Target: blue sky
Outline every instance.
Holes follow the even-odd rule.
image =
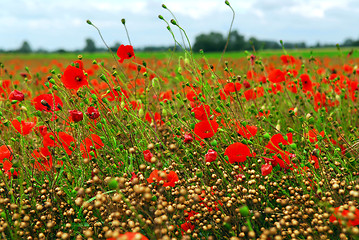
[[[0,0],[0,49],[14,49],[19,47],[24,40],[28,40],[33,49],[43,48],[49,50],[62,48],[71,50],[84,48],[86,38],[94,39],[98,47],[103,46],[95,29],[87,24],[85,20],[89,19],[100,28],[107,43],[111,46],[117,42],[128,44],[124,29],[120,20],[125,17],[127,27],[134,47],[173,45],[173,39],[166,28],[166,24],[157,18],[160,13],[168,20],[172,18],[168,11],[160,7],[163,2],[173,12],[193,43],[196,35],[213,31],[227,34],[232,16],[229,7],[225,5],[223,0],[89,0],[85,1],[75,0]],[[237,30],[243,35],[248,38],[252,36],[265,40],[304,41],[309,44],[314,44],[319,41],[323,43],[341,43],[347,38],[359,39],[359,31],[357,27],[359,20],[359,1],[354,0],[233,0],[230,2],[236,13],[233,29]],[[178,31],[174,31],[179,39]]]

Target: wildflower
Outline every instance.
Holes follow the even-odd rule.
[[[164,182],[163,185],[164,187],[168,186],[175,187],[175,184],[179,179],[177,175],[174,171],[170,171],[168,175],[166,172],[157,170],[154,170],[147,179],[148,183],[152,183],[154,182],[153,178],[154,179],[158,182],[159,182],[162,180]]]
[[[185,143],[189,143],[193,141],[193,138],[191,134],[186,133],[185,135],[184,133],[184,139],[185,137],[184,142]]]
[[[117,53],[117,55],[120,59],[119,60],[120,64],[121,62],[122,64],[125,59],[129,59],[135,56],[133,48],[131,45],[122,45],[118,48]]]
[[[58,132],[55,137],[54,133],[50,132],[45,135],[43,141],[44,147],[52,146],[53,147],[62,147],[66,152],[69,156],[73,152],[75,147],[76,147],[75,143],[75,139],[70,135],[64,132]],[[70,148],[71,146],[71,150]]]
[[[239,123],[236,123],[237,129],[237,133],[244,137],[245,138],[250,139],[250,138],[255,136],[257,132],[258,127],[249,125],[243,126]]]
[[[64,84],[65,88],[70,89],[78,90],[80,87],[89,85],[88,84],[87,77],[84,73],[84,71],[80,68],[79,68],[69,65],[65,70],[63,75],[61,78],[62,83]]]
[[[134,232],[126,232],[126,233],[118,235],[116,238],[107,238],[107,240],[124,240],[122,239],[131,240],[147,240],[149,239],[140,233]]]
[[[329,217],[329,220],[332,224],[334,221],[338,221],[340,225],[341,223],[342,225],[342,220],[347,220],[347,226],[355,226],[359,225],[359,209],[355,208],[353,218],[349,218],[348,214],[352,212],[349,210],[344,209],[343,205],[338,207],[336,207],[333,214]]]
[[[94,107],[93,108],[92,106],[88,108],[86,114],[91,119],[95,119],[99,117],[100,115],[99,111]]]
[[[289,145],[293,143],[293,135],[292,133],[288,133],[286,136],[286,140],[282,135],[282,134],[279,133],[272,136],[269,142],[265,147],[265,148],[270,150],[270,152],[274,152],[276,153],[281,152],[283,151],[281,147],[278,145]]]
[[[217,122],[213,120],[205,120],[200,122],[195,125],[194,131],[196,135],[197,136],[202,139],[209,138],[211,138],[217,131],[219,126]]]
[[[47,147],[43,147],[38,150],[34,150],[32,154],[31,155],[34,159],[35,157],[35,162],[33,166],[36,169],[40,171],[48,171],[52,168],[53,164],[52,159],[53,161],[52,156],[50,152]]]
[[[246,161],[247,157],[254,157],[255,155],[255,153],[251,153],[249,147],[242,143],[237,142],[239,143],[234,143],[228,146],[225,151],[224,156],[225,154],[228,158],[229,163],[234,164],[232,163],[238,162],[242,162]]]
[[[21,92],[17,90],[12,91],[9,95],[9,99],[12,100],[23,101],[24,99],[24,94]]]
[[[211,115],[210,114],[210,107],[209,105],[201,104],[202,105],[192,108],[191,112],[194,113],[194,117],[199,120],[208,120]]]
[[[279,83],[285,81],[285,72],[278,69],[273,69],[275,70],[272,70],[269,74],[268,78],[270,82],[275,83]]]
[[[45,136],[47,133],[47,126],[41,125],[43,126],[39,126],[35,128],[35,133],[38,135]]]
[[[94,151],[95,157],[96,155],[95,149],[99,149],[103,147],[104,145],[104,144],[101,139],[97,134],[91,134],[91,136],[86,138],[85,137],[84,144],[83,142],[80,146],[80,151],[84,154],[82,155],[85,159],[87,157],[91,159],[92,157],[90,153]]]
[[[294,64],[295,60],[296,59],[292,56],[283,55],[279,58],[282,60],[283,64]]]
[[[212,162],[216,160],[218,154],[217,153],[217,152],[212,149],[209,149],[207,153],[206,155],[205,153],[205,161],[208,162]]]
[[[261,171],[262,175],[265,176],[269,175],[271,172],[273,168],[271,164],[264,164],[263,166],[262,164]]]
[[[312,93],[313,93],[313,85],[310,79],[308,74],[302,74],[300,77],[302,85],[302,89],[304,93],[308,92],[308,91]]]
[[[56,95],[50,94],[43,94],[36,97],[32,100],[33,105],[34,105],[36,110],[49,112],[58,111],[63,107],[63,103],[61,99]]]
[[[224,91],[227,95],[231,93],[232,92],[236,92],[240,91],[240,90],[242,86],[239,82],[234,83],[232,82],[228,83],[224,86]]]
[[[0,145],[0,163],[5,162],[3,161],[7,160],[11,161],[13,157],[13,152],[11,147],[6,145],[2,145],[1,147]]]
[[[143,153],[145,161],[149,162],[150,163],[151,163],[151,159],[153,156],[153,154],[149,151],[151,150],[147,150],[143,151]]]
[[[189,222],[184,222],[186,223],[181,224],[181,228],[185,233],[189,230],[193,231],[195,227],[195,225],[193,225],[193,224]],[[183,234],[183,233],[181,230],[182,234]]]
[[[69,110],[70,115],[72,120],[75,122],[79,122],[83,120],[83,113],[81,111],[75,110]]]
[[[31,132],[33,128],[36,124],[36,122],[28,122],[22,121],[20,122],[16,119],[11,122],[16,131],[22,135],[27,135]]]

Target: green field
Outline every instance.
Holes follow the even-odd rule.
[[[0,54],[0,61],[4,61],[12,59],[21,59],[25,60],[30,59],[76,59],[79,54],[82,54],[85,58],[89,59],[110,58],[111,54],[108,52],[102,52],[98,53],[33,53],[29,54],[15,53],[4,53]],[[346,57],[348,53],[352,51],[352,57],[359,57],[359,50],[358,46],[353,48],[343,48],[339,50],[336,48],[315,48],[287,50],[287,54],[297,57],[310,58],[311,56],[316,57]],[[172,54],[174,54],[178,57],[183,55],[183,52],[136,52],[136,56],[139,58],[150,58],[163,59],[171,57]],[[282,50],[264,50],[256,52],[256,55],[263,57],[276,56],[280,56],[286,53]],[[226,52],[224,56],[226,58],[240,58],[249,55],[253,54],[253,52],[240,51],[238,52]],[[222,53],[216,52],[205,53],[206,58],[219,58]],[[200,59],[201,54],[195,52],[194,56]]]

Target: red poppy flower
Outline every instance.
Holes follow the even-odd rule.
[[[151,159],[153,156],[153,154],[149,151],[151,150],[147,150],[143,151],[143,153],[145,161],[149,162],[150,163],[151,163]]]
[[[185,219],[185,220],[190,221],[191,221],[191,217],[194,217],[197,213],[198,215],[198,213],[192,210],[189,212],[185,210],[184,209]]]
[[[218,123],[214,120],[205,120],[200,122],[195,125],[194,132],[199,138],[203,139],[212,137],[217,131],[219,126]]]
[[[273,158],[281,168],[288,169],[294,169],[290,166],[292,166],[296,168],[298,167],[290,160],[295,157],[295,155],[289,152],[285,151],[282,151],[278,154],[273,156]]]
[[[43,126],[39,126],[35,128],[35,131],[37,135],[40,135],[44,137],[47,133],[47,126],[41,125]]]
[[[17,90],[12,91],[9,95],[9,99],[12,100],[23,101],[24,99],[24,94],[21,92]]]
[[[240,90],[242,86],[239,82],[234,83],[232,82],[228,83],[224,86],[224,91],[227,95],[231,93],[231,92],[235,92],[240,91]]]
[[[16,178],[18,176],[18,172],[17,171],[13,171],[13,172],[12,174],[11,169],[13,165],[11,162],[6,160],[6,161],[3,162],[2,172],[3,171],[7,176],[8,174],[8,178],[11,179],[11,177]]]
[[[152,118],[149,112],[147,112],[145,116],[146,121],[151,124],[153,121],[153,119],[156,123],[161,125],[165,123],[161,120],[161,116],[160,113],[156,112],[155,112],[153,117]]]
[[[333,214],[329,217],[329,220],[332,224],[334,221],[338,221],[340,225],[341,223],[342,225],[342,220],[347,220],[347,226],[352,227],[350,226],[355,226],[359,225],[359,209],[356,209],[355,207],[354,215],[354,219],[349,219],[348,215],[350,212],[349,210],[345,210],[343,206],[339,206],[341,207],[336,207]]]
[[[217,152],[212,149],[209,149],[207,153],[206,155],[205,153],[205,161],[208,162],[212,162],[216,160],[218,154],[217,153]]]
[[[272,136],[269,142],[265,147],[265,148],[270,150],[270,152],[274,152],[276,153],[281,152],[283,151],[279,145],[280,144],[285,145],[289,145],[293,143],[293,135],[292,133],[288,133],[286,136],[286,139],[279,133]]]
[[[36,97],[32,100],[33,105],[35,106],[36,110],[50,112],[54,111],[58,111],[63,107],[63,103],[61,99],[56,95],[48,94],[43,94]]]
[[[208,105],[202,104],[196,107],[192,108],[191,112],[194,113],[194,117],[199,120],[208,120],[211,115],[210,114],[210,106]]]
[[[193,138],[191,134],[186,133],[185,135],[184,133],[184,139],[185,137],[184,142],[185,143],[189,143],[193,141]]]
[[[13,157],[13,152],[11,147],[6,145],[2,145],[1,147],[0,145],[0,163],[5,162],[3,161],[7,160],[11,161]]]
[[[122,45],[118,48],[117,53],[117,55],[120,59],[119,60],[120,64],[121,62],[122,64],[125,59],[129,59],[135,56],[133,48],[131,45]]]
[[[262,175],[265,176],[269,175],[272,171],[273,168],[271,164],[264,164],[263,166],[262,164],[261,171]]]
[[[247,89],[251,87],[250,83],[248,81],[244,80],[243,82],[243,86]]]
[[[30,155],[34,158],[35,158],[34,168],[41,171],[50,171],[53,165],[52,158],[52,156],[50,152],[47,147],[43,147],[38,150],[34,150],[32,154]]]
[[[65,70],[63,75],[61,78],[62,83],[64,84],[65,88],[70,89],[78,90],[80,87],[89,85],[88,84],[87,77],[82,69],[69,65]]]
[[[239,143],[234,143],[228,146],[225,151],[224,156],[225,154],[228,158],[229,163],[234,164],[232,163],[238,162],[242,162],[246,161],[247,157],[254,157],[255,155],[255,153],[251,153],[249,147],[242,143],[237,142]]]
[[[92,106],[88,108],[86,114],[91,119],[95,119],[99,117],[100,115],[99,111],[94,107],[93,108]]]
[[[193,224],[189,222],[184,222],[186,223],[181,224],[181,229],[185,232],[187,233],[188,230],[191,230],[192,233],[193,229],[194,231],[195,225],[193,225]]]
[[[86,138],[85,137],[84,144],[83,142],[80,146],[80,150],[83,154],[83,155],[84,158],[89,157],[91,160],[92,156],[90,154],[90,152],[94,152],[94,153],[96,157],[96,154],[95,149],[99,149],[103,147],[104,145],[104,144],[99,136],[95,134],[91,134],[91,136]]]
[[[74,63],[75,67],[80,69],[83,70],[84,70],[84,65],[82,61],[83,60],[78,60],[74,61]]]
[[[308,92],[308,91],[313,93],[313,85],[310,79],[308,74],[302,74],[300,77],[302,85],[302,89],[304,93]]]
[[[295,58],[292,56],[283,55],[279,58],[282,60],[283,64],[294,64],[295,62]]]
[[[279,83],[285,81],[285,74],[286,74],[285,72],[278,69],[275,69],[273,70],[269,73],[268,80],[273,83]]]
[[[297,83],[296,85],[293,81],[287,84],[287,89],[291,92],[296,94],[297,92],[298,94]]]
[[[264,88],[262,87],[258,87],[254,89],[250,89],[243,92],[245,93],[243,93],[247,101],[252,99],[253,100],[258,99],[256,98],[264,96]]]
[[[58,132],[56,137],[55,135],[54,137],[54,133],[50,132],[45,135],[43,141],[44,147],[52,146],[53,147],[59,147],[64,149],[68,155],[72,155],[71,154],[74,150],[76,147],[75,143],[75,139],[70,135],[64,132]],[[72,144],[73,146],[70,145]],[[71,146],[71,150],[70,148]]]
[[[70,115],[72,120],[75,122],[79,122],[83,120],[83,113],[81,111],[75,110],[69,110]]]
[[[170,171],[169,174],[166,174],[166,172],[157,170],[154,170],[147,179],[148,183],[152,183],[154,182],[153,178],[154,179],[158,182],[162,180],[164,181],[163,187],[164,185],[164,187],[168,186],[175,187],[175,184],[179,179],[177,175],[174,171]]]
[[[125,240],[123,239],[128,240],[148,240],[148,238],[140,233],[134,232],[126,232],[128,233],[121,234],[116,237],[118,238],[107,238],[107,240]]]
[[[28,135],[32,130],[32,128],[37,124],[34,122],[29,122],[21,121],[21,123],[16,119],[11,122],[13,126],[17,132],[24,136],[24,135]]]
[[[307,136],[309,140],[312,144],[313,143],[318,141],[318,138],[316,137],[321,136],[323,139],[324,137],[324,133],[325,135],[324,131],[321,131],[320,133],[315,129],[311,129],[306,135],[305,133],[306,138]]]
[[[237,133],[244,137],[245,138],[250,139],[250,138],[255,136],[257,132],[257,129],[259,129],[255,126],[246,125],[245,127],[241,125],[241,124],[237,122],[236,124],[237,128]]]

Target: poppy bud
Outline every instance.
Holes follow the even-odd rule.
[[[173,25],[177,25],[177,23],[174,19],[170,19],[172,20],[170,21]]]
[[[191,134],[186,134],[185,133],[184,138],[185,136],[184,143],[189,143],[193,141],[193,138]]]
[[[99,111],[95,108],[94,107],[90,107],[87,109],[86,116],[87,114],[90,119],[95,119],[99,117],[100,115]]]
[[[271,164],[264,164],[263,166],[262,164],[261,171],[261,172],[263,176],[266,176],[271,173],[271,172],[273,168]]]
[[[141,119],[144,115],[144,111],[141,107],[139,110],[139,116]]]
[[[24,94],[21,92],[17,90],[15,90],[11,92],[9,96],[9,99],[12,100],[23,101],[24,99]]]
[[[92,22],[89,20],[85,21],[88,23],[86,24],[92,25]]]
[[[249,209],[248,206],[245,205],[243,206],[239,209],[239,211],[241,215],[246,217],[247,216],[248,216],[250,212],[249,213]]]
[[[75,110],[69,110],[70,115],[72,119],[74,122],[78,122],[83,120],[83,113],[81,111]]]
[[[217,152],[212,149],[209,149],[206,155],[205,156],[205,161],[208,162],[212,162],[216,160],[218,154],[217,153]]]
[[[147,162],[151,163],[151,159],[153,156],[153,154],[149,151],[151,150],[147,150],[143,151],[144,158]]]
[[[115,178],[112,178],[108,183],[109,188],[113,190],[113,189],[117,189],[119,185],[119,184]]]

